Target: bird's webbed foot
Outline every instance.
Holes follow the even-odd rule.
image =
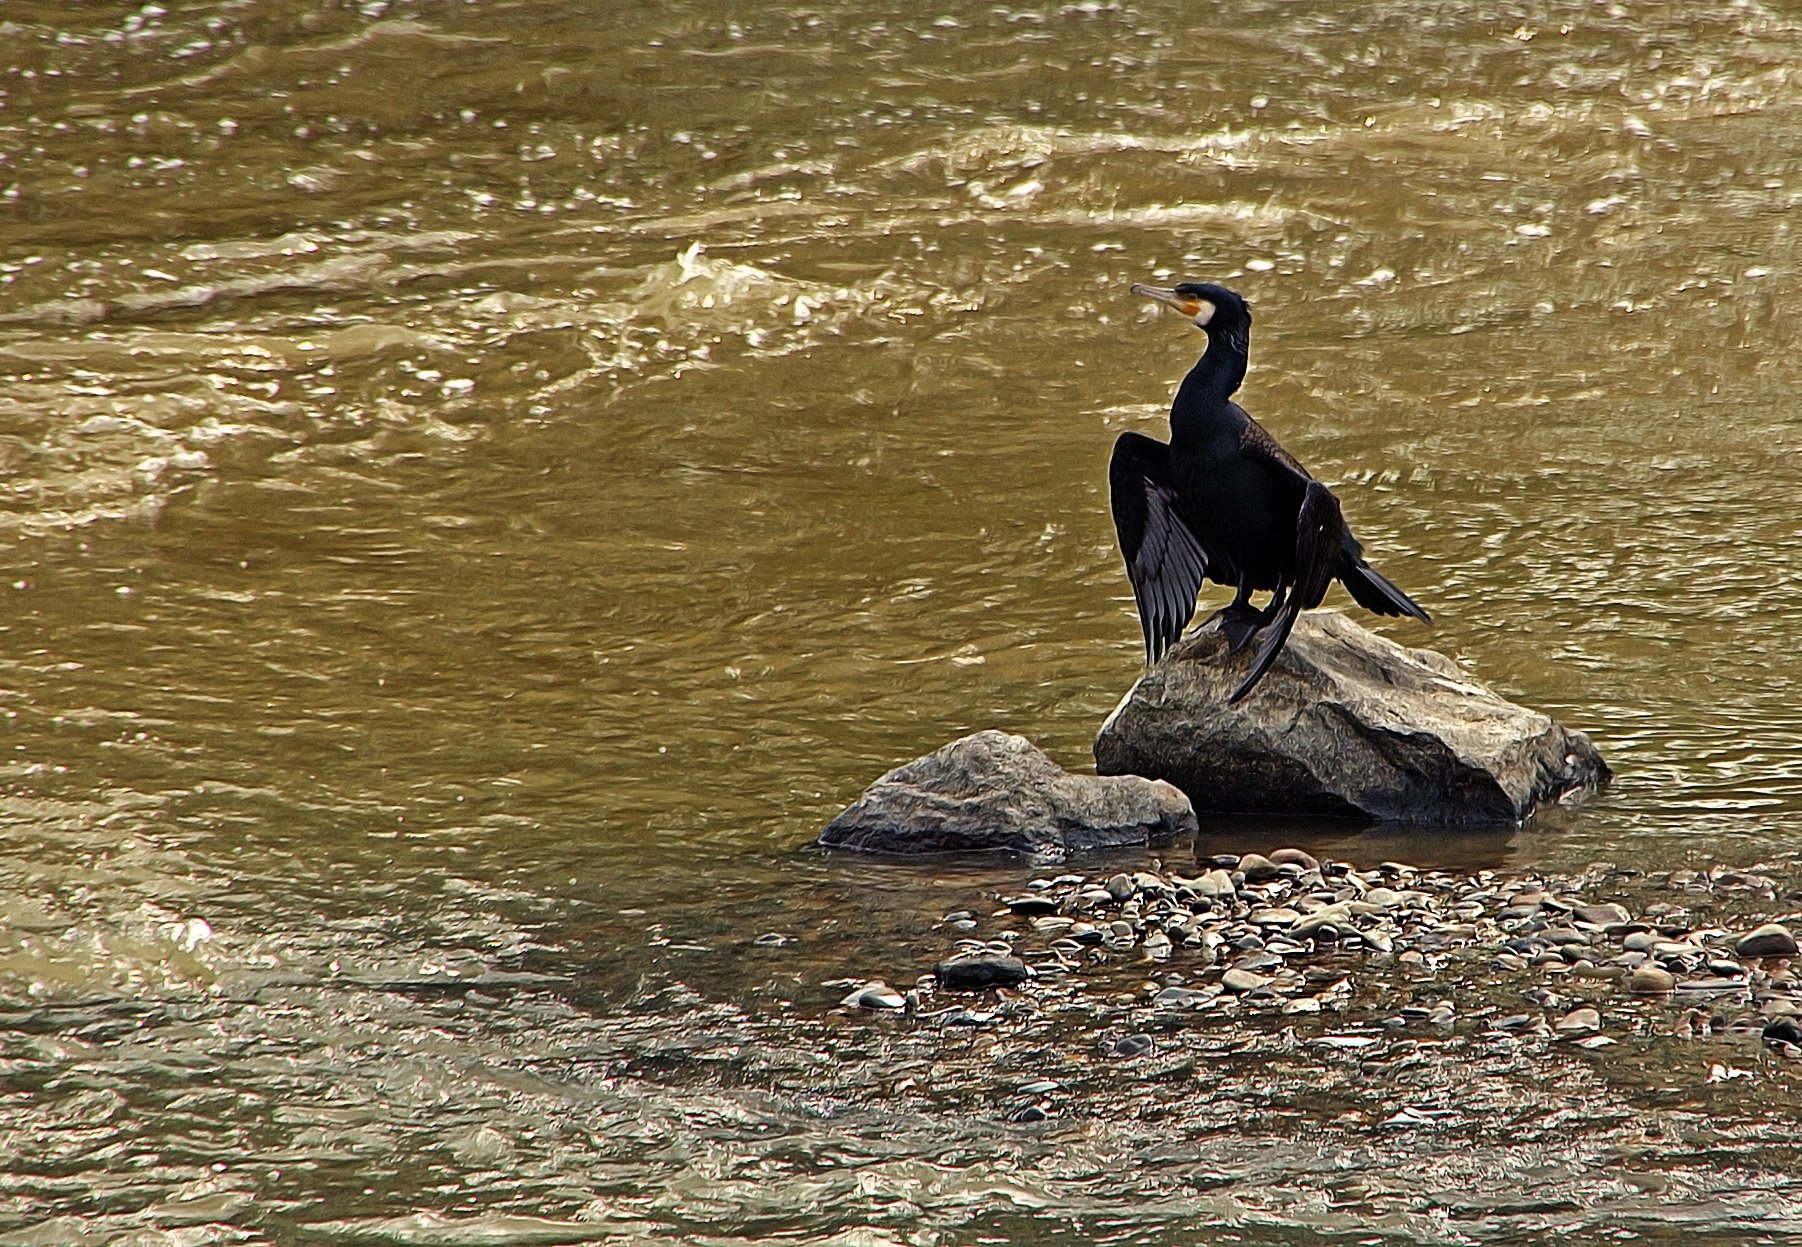
[[[1267,605],[1261,609],[1255,608],[1245,599],[1238,599],[1220,611],[1220,629],[1228,642],[1227,656],[1235,655],[1248,646],[1254,636],[1270,625],[1278,616],[1287,597],[1286,587],[1281,587],[1275,592]]]
[[[1247,646],[1254,635],[1269,622],[1266,614],[1244,601],[1236,601],[1217,611],[1210,621],[1218,621],[1219,630],[1228,642],[1227,654],[1235,654]]]

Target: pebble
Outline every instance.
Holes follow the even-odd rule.
[[[1793,1045],[1802,1046],[1802,1027],[1793,1018],[1785,1016],[1772,1019],[1763,1027],[1762,1036],[1766,1041],[1787,1043]]]
[[[1154,1004],[1175,1008],[1191,1006],[1211,998],[1211,992],[1177,986],[1169,986],[1157,992],[1153,998]]]
[[[905,1007],[907,998],[881,980],[872,980],[852,992],[841,1001],[842,1006],[878,1010],[898,1010]]]
[[[1117,1058],[1125,1059],[1143,1056],[1156,1050],[1156,1044],[1151,1036],[1142,1033],[1127,1036],[1115,1042],[1111,1047],[1110,1054]]]
[[[1779,923],[1768,923],[1749,932],[1735,943],[1735,952],[1742,957],[1792,957],[1798,954],[1798,945],[1794,934],[1786,927]]]
[[[1235,896],[1237,890],[1230,874],[1225,869],[1214,869],[1193,882],[1193,887],[1202,896],[1216,898]]]
[[[1058,898],[1041,895],[1028,895],[1002,902],[1014,913],[1024,916],[1047,915],[1056,914],[1062,906]]]
[[[1555,1029],[1564,1034],[1573,1034],[1594,1033],[1601,1029],[1602,1021],[1598,1010],[1588,1007],[1580,1007],[1569,1012],[1555,1024]]]
[[[1577,921],[1600,927],[1629,923],[1633,918],[1624,907],[1612,902],[1576,906],[1571,913]]]
[[[1677,980],[1674,975],[1660,966],[1648,963],[1643,964],[1631,971],[1624,982],[1630,992],[1638,994],[1659,994],[1670,993],[1675,989]]]
[[[935,964],[934,973],[940,986],[952,990],[972,990],[993,987],[1017,985],[1033,973],[1023,961],[1011,955],[991,953],[958,956]]]
[[[1257,853],[1252,853],[1241,856],[1237,868],[1249,884],[1268,882],[1281,876],[1282,872],[1271,859]]]
[[[1234,968],[1225,972],[1221,981],[1224,988],[1233,993],[1246,993],[1265,987],[1271,981],[1263,976],[1248,970]]]
[[[1296,848],[1280,848],[1269,854],[1269,860],[1276,866],[1299,866],[1304,873],[1317,872],[1320,868],[1320,863],[1314,856]]]

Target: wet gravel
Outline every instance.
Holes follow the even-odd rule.
[[[960,1027],[999,1025],[1011,1016],[1104,1000],[1114,1014],[1097,1050],[1108,1059],[1144,1058],[1160,1051],[1156,1033],[1266,1031],[1277,1025],[1290,1042],[1327,1051],[1374,1050],[1400,1034],[1462,1034],[1506,1050],[1605,1050],[1629,1038],[1758,1037],[1780,1058],[1802,1059],[1802,984],[1793,965],[1802,923],[1802,879],[1793,860],[1755,868],[1649,873],[1603,864],[1570,876],[1485,871],[1463,875],[1388,861],[1366,869],[1287,849],[1204,859],[1192,872],[1152,869],[1092,876],[1070,873],[1033,878],[1016,894],[995,894],[988,912],[972,907],[947,913],[939,929],[951,938],[944,958],[899,990],[878,979],[855,986],[844,1007]]]

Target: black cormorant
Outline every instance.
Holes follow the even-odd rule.
[[[1300,611],[1319,605],[1331,581],[1338,578],[1358,604],[1380,615],[1430,619],[1421,607],[1367,564],[1335,498],[1231,398],[1247,373],[1251,311],[1242,296],[1219,285],[1184,282],[1171,289],[1134,284],[1132,292],[1174,307],[1208,334],[1208,347],[1181,383],[1170,409],[1170,443],[1127,431],[1116,441],[1109,472],[1112,511],[1144,633],[1148,663],[1155,663],[1181,634],[1195,610],[1196,596],[1206,579],[1235,588],[1235,598],[1218,613],[1231,654],[1241,650],[1260,629],[1269,629],[1250,672],[1228,701],[1234,704],[1251,692],[1280,652]],[[1274,595],[1262,611],[1251,605],[1251,593],[1268,590]]]

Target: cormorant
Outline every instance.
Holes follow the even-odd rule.
[[[1219,285],[1185,282],[1170,289],[1134,283],[1132,293],[1175,307],[1208,335],[1207,349],[1181,383],[1171,407],[1169,444],[1129,430],[1117,438],[1109,469],[1112,512],[1139,613],[1149,662],[1154,664],[1181,634],[1195,610],[1196,596],[1206,579],[1235,588],[1234,601],[1217,613],[1234,654],[1261,629],[1269,628],[1251,671],[1228,700],[1235,704],[1250,693],[1279,654],[1300,611],[1318,606],[1332,580],[1338,579],[1360,605],[1380,615],[1430,620],[1426,611],[1367,564],[1333,494],[1318,482],[1231,398],[1247,374],[1251,310],[1242,296]],[[1250,594],[1265,589],[1274,595],[1262,611],[1252,606]]]

